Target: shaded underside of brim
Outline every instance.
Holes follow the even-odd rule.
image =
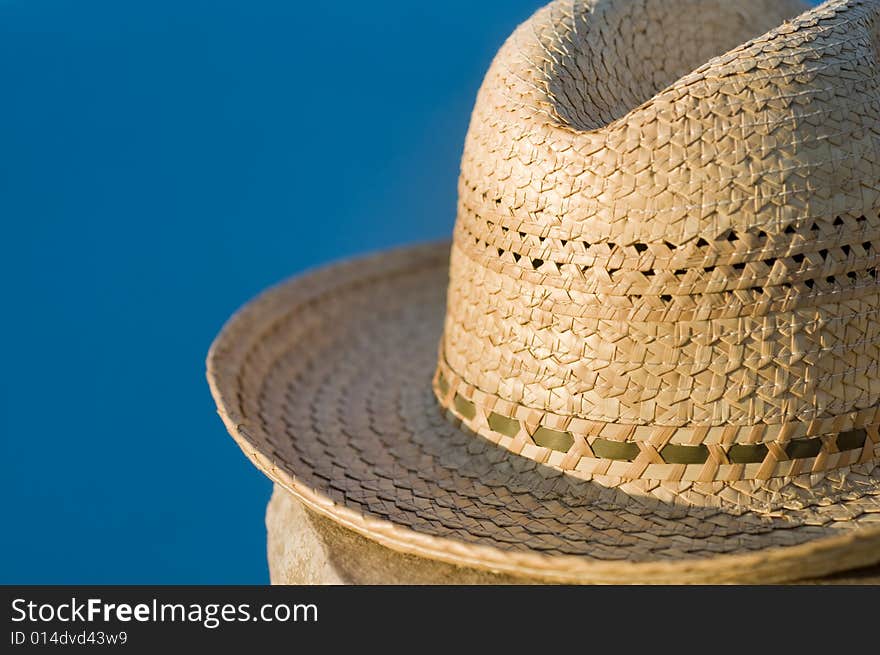
[[[815,504],[774,510],[697,506],[630,496],[616,489],[579,479],[510,452],[461,428],[441,412],[431,389],[444,313],[449,247],[446,243],[406,248],[330,266],[285,282],[250,302],[231,319],[212,346],[208,359],[208,378],[222,419],[247,456],[264,472],[314,510],[394,550],[466,566],[557,582],[779,582],[823,575],[880,561],[880,469]]]

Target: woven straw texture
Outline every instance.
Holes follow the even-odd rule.
[[[823,575],[880,561],[880,470],[848,478],[854,487],[841,492],[826,480],[822,505],[802,505],[792,484],[790,508],[764,512],[690,506],[680,494],[637,496],[576,477],[512,453],[455,425],[440,409],[430,388],[444,311],[449,246],[442,245],[392,252],[327,268],[279,286],[247,305],[226,326],[209,353],[208,376],[221,416],[230,432],[254,464],[315,511],[396,550],[453,563],[557,582],[776,582]]]
[[[553,2],[519,27],[498,53],[480,91],[465,144],[453,245],[417,247],[336,265],[287,282],[250,303],[227,324],[208,354],[208,381],[229,431],[256,465],[314,510],[395,550],[540,580],[571,582],[770,582],[812,577],[880,561],[880,452],[876,250],[880,221],[880,166],[876,163],[879,1],[837,0],[782,23],[805,8],[795,1],[600,0]]]
[[[880,224],[877,85],[880,2],[850,0],[827,3],[679,77],[715,54],[796,14],[800,2],[657,1],[551,3],[518,29],[499,52],[480,91],[465,145],[445,328],[436,387],[439,401],[478,433],[515,452],[590,479],[643,491],[658,481],[720,483],[704,487],[713,496],[721,483],[748,480],[768,490],[767,479],[780,486],[797,476],[847,468],[864,473],[880,452],[878,401],[880,397],[880,287],[877,282]]]

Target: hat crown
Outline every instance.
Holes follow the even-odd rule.
[[[806,7],[796,0],[578,0],[550,3],[517,29],[496,56],[477,97],[463,155],[445,323],[435,388],[440,403],[476,432],[516,452],[587,477],[723,480],[765,478],[838,468],[875,457],[877,405],[880,394],[880,293],[876,271],[880,254],[880,91],[878,87],[878,1],[838,0],[782,23]]]

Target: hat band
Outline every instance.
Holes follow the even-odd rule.
[[[611,478],[618,480],[637,480],[718,482],[777,478],[819,473],[873,461],[880,457],[880,408],[874,407],[841,415],[802,422],[745,425],[697,426],[626,425],[559,415],[514,403],[483,391],[468,383],[452,369],[442,354],[432,384],[439,404],[475,433],[515,453],[586,479]]]

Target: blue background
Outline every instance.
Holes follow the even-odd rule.
[[[241,454],[217,417],[204,376],[204,359],[212,338],[233,310],[267,285],[311,266],[360,252],[449,235],[453,224],[458,161],[476,89],[498,46],[543,0],[326,2],[0,0],[0,203],[4,308],[0,331],[4,359],[0,398],[2,531],[0,535],[0,583],[266,583],[264,510],[271,484]]]

